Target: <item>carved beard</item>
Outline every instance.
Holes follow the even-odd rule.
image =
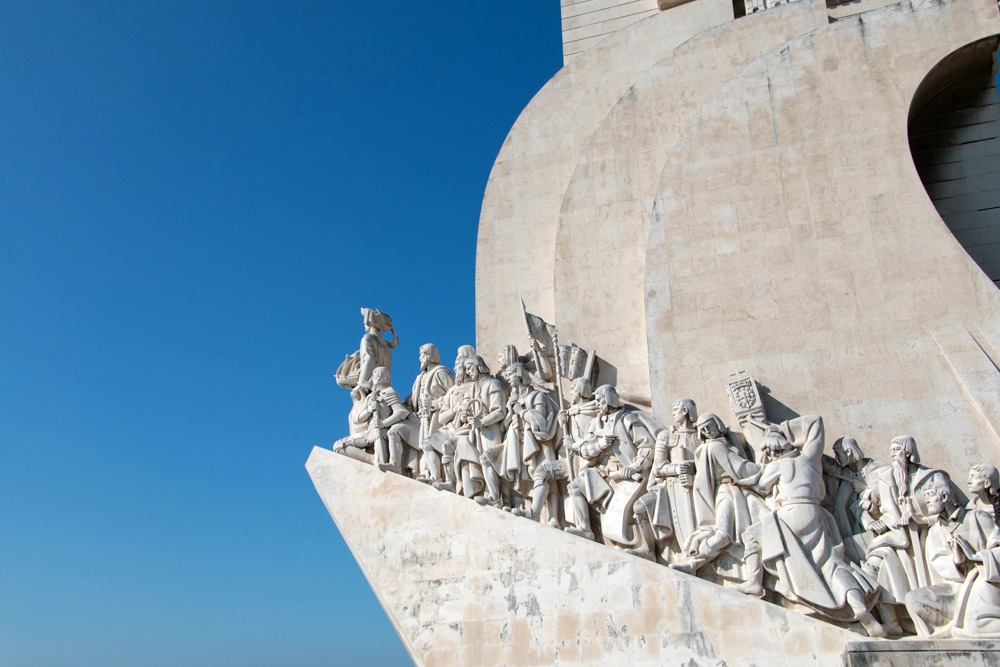
[[[908,495],[909,487],[909,463],[904,457],[902,461],[898,460],[893,460],[892,464],[893,476],[900,496]]]

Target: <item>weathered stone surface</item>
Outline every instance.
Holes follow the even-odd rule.
[[[853,435],[874,458],[884,461],[888,439],[905,432],[917,437],[928,464],[956,471],[1000,456],[1000,293],[947,230],[919,181],[909,149],[906,122],[913,93],[938,61],[964,45],[1000,31],[1000,15],[993,0],[906,1],[828,24],[823,2],[804,2],[713,26],[698,1],[645,19],[607,38],[568,64],[525,109],[500,152],[484,198],[477,262],[477,343],[488,358],[507,340],[518,340],[517,296],[559,327],[564,339],[600,353],[616,368],[600,381],[614,382],[623,390],[652,396],[654,413],[662,418],[678,396],[692,396],[706,410],[725,406],[725,382],[731,373],[745,369],[770,389],[766,399],[778,418],[792,415],[782,409],[823,413],[831,436]],[[680,45],[681,28],[700,32]]]
[[[770,666],[841,665],[846,644],[860,635],[553,529],[392,474],[316,447],[306,465],[319,493],[415,662],[422,665],[680,664],[713,666],[764,665]]]
[[[663,162],[659,190],[652,211],[646,258],[646,319],[654,411],[663,412],[676,395],[693,396],[703,405],[722,401],[722,379],[742,368],[765,384],[780,405],[823,413],[830,435],[847,434],[857,437],[871,455],[882,459],[889,438],[908,431],[922,444],[925,463],[956,472],[1000,455],[1000,373],[988,353],[1000,340],[1000,292],[952,237],[928,197],[915,171],[907,137],[906,120],[915,90],[932,67],[955,48],[1000,31],[1000,15],[993,0],[954,0],[934,3],[901,3],[838,22],[798,37],[753,61],[703,104]]]
[[[848,645],[845,663],[848,667],[1000,667],[1000,642],[990,641],[954,641],[935,641],[853,642]]]

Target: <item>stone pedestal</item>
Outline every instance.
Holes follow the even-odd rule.
[[[900,640],[891,642],[881,641],[861,641],[848,644],[845,662],[847,667],[965,667],[980,666],[995,667],[1000,666],[1000,641],[968,641],[958,640],[936,641],[912,641]]]
[[[306,466],[322,499],[417,665],[653,665],[793,667],[843,665],[845,647],[862,636],[607,547],[416,482],[316,447]]]

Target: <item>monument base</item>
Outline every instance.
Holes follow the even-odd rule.
[[[1000,667],[1000,641],[980,641],[946,640],[938,641],[899,640],[895,641],[859,641],[848,644],[845,663],[847,667],[970,667],[975,666]]]
[[[306,465],[314,484],[412,658],[419,665],[605,665],[628,664],[708,666],[765,665],[769,667],[842,666],[847,645],[865,638],[861,635],[607,547],[428,486],[316,447]]]

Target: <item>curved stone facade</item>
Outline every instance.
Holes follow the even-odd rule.
[[[571,62],[543,89],[522,115],[500,153],[484,199],[477,268],[477,337],[488,358],[505,342],[518,340],[518,297],[559,327],[563,339],[597,351],[607,363],[601,380],[653,398],[654,412],[662,416],[674,398],[686,395],[720,411],[726,405],[725,382],[734,371],[746,370],[767,386],[766,404],[777,415],[813,410],[826,416],[831,434],[854,435],[878,458],[891,436],[914,434],[929,463],[954,470],[997,457],[1000,439],[1000,293],[948,231],[919,181],[907,143],[907,113],[917,87],[936,63],[961,46],[1000,32],[1000,15],[993,0],[956,0],[949,2],[902,2],[829,24],[823,2],[797,3],[734,21],[693,20],[708,11],[708,3],[693,3],[637,22]],[[547,127],[568,127],[559,140],[546,141]],[[679,33],[682,11],[691,34]],[[674,31],[674,41],[654,38]]]

